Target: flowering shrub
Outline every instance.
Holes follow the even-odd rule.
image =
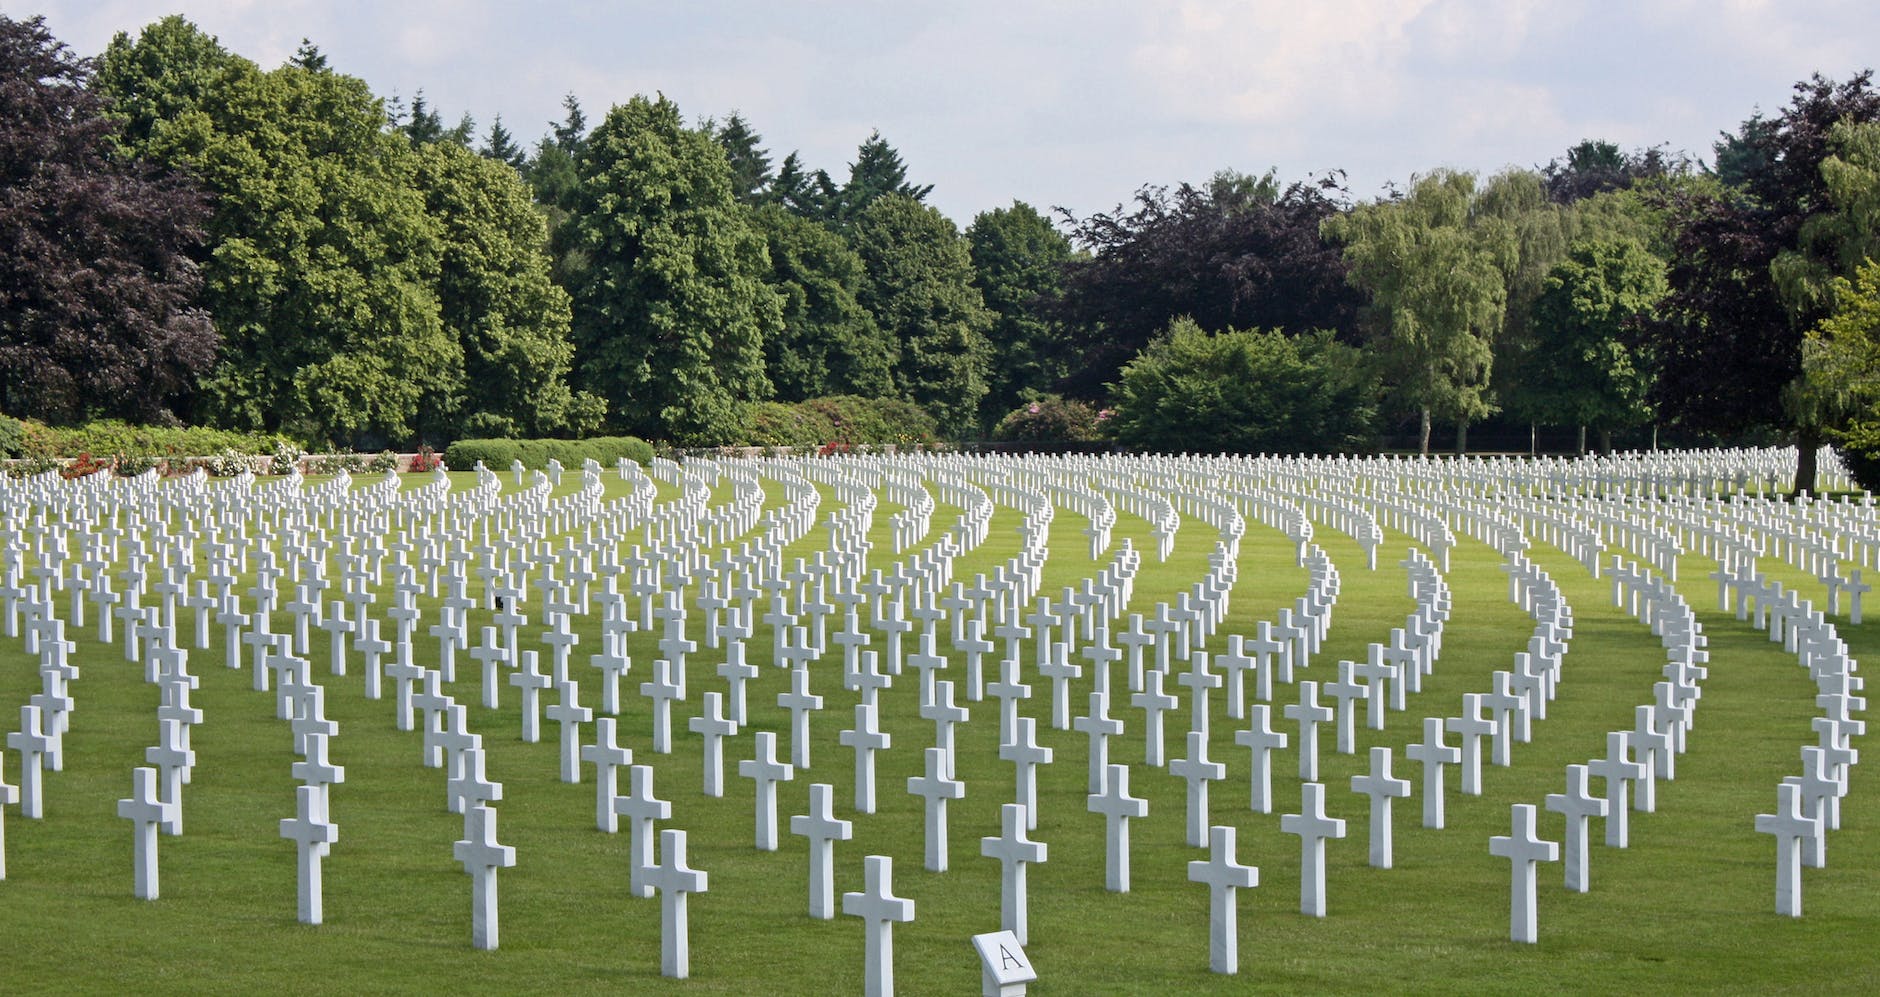
[[[1048,395],[1011,411],[1002,418],[992,432],[994,440],[1038,442],[1090,442],[1101,438],[1100,426],[1108,419],[1107,409],[1101,413],[1085,402]]]
[[[143,453],[120,453],[115,457],[113,469],[118,477],[134,477],[159,466],[159,458]]]
[[[87,476],[102,471],[111,469],[111,461],[94,459],[89,452],[83,452],[61,469],[61,476],[69,480]]]
[[[277,437],[267,456],[270,456],[269,473],[276,475],[287,475],[294,470],[305,455],[305,451],[295,444],[283,437]]]
[[[377,473],[388,471],[396,471],[399,463],[398,455],[390,449],[385,449],[372,457],[366,466],[366,470]]]
[[[202,459],[201,465],[209,474],[219,477],[234,477],[254,468],[254,457],[233,448],[224,448],[219,452]]]
[[[409,469],[410,472],[417,473],[431,472],[437,468],[444,462],[429,445],[423,445],[412,459]]]

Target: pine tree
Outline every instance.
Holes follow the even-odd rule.
[[[480,151],[483,156],[503,162],[520,171],[524,169],[527,159],[523,149],[515,143],[513,136],[502,123],[501,115],[497,114],[493,120],[485,140],[484,148]]]

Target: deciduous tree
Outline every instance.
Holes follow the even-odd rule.
[[[1327,331],[1288,336],[1276,330],[1209,332],[1185,317],[1176,321],[1125,367],[1112,395],[1115,413],[1110,422],[1117,441],[1136,448],[1171,452],[1320,453],[1367,449],[1373,442],[1376,384],[1358,349],[1337,342]]]
[[[1040,212],[1020,200],[1012,205],[979,214],[965,233],[974,270],[974,282],[993,318],[986,337],[989,345],[988,391],[981,403],[981,423],[990,426],[1029,393],[1046,393],[1065,373],[1062,333],[1055,316],[1062,291],[1065,269],[1075,255],[1068,239]]]
[[[1071,221],[1073,242],[1089,254],[1067,268],[1059,317],[1065,329],[1063,390],[1080,398],[1099,399],[1124,365],[1175,317],[1190,316],[1202,329],[1275,328],[1295,332],[1324,328],[1355,339],[1361,294],[1346,282],[1347,266],[1337,247],[1320,238],[1320,224],[1337,212],[1337,178],[1280,187],[1274,173],[1254,178],[1231,173],[1218,176],[1203,189],[1185,184],[1173,190],[1148,186],[1138,192],[1133,208]]]
[[[841,236],[821,223],[796,215],[779,205],[769,204],[756,208],[753,219],[766,238],[770,265],[769,284],[781,296],[781,328],[765,342],[766,367],[779,400],[798,401],[833,395],[893,396],[894,343],[859,300],[866,291],[867,276],[862,260]]]
[[[575,333],[580,381],[608,402],[610,418],[631,433],[689,443],[728,442],[743,423],[742,403],[768,398],[772,391],[764,369],[764,342],[781,327],[779,296],[764,282],[770,268],[764,241],[733,196],[728,165],[713,137],[684,126],[677,105],[667,99],[640,96],[611,109],[577,158],[579,182],[573,196],[572,229],[586,269],[577,276]]]
[[[408,441],[423,428],[448,425],[464,395],[462,348],[443,326],[434,289],[439,263],[438,230],[411,181],[412,151],[406,138],[386,132],[384,107],[358,78],[289,64],[265,73],[177,16],[152,24],[135,40],[120,33],[102,58],[99,80],[124,122],[127,147],[153,162],[192,173],[216,196],[202,295],[223,337],[219,362],[202,384],[197,414],[231,428],[283,431],[309,440],[356,444]]]
[[[1464,424],[1484,418],[1492,409],[1488,392],[1494,337],[1503,324],[1507,297],[1503,266],[1517,250],[1504,226],[1476,226],[1476,187],[1472,174],[1438,170],[1415,180],[1405,197],[1360,206],[1324,222],[1327,235],[1344,244],[1352,282],[1369,293],[1373,348],[1383,364],[1397,404],[1420,414],[1419,447],[1427,454],[1432,420],[1439,417]]]
[[[897,344],[895,383],[901,394],[932,412],[945,432],[958,434],[974,429],[980,400],[985,393],[987,353],[984,333],[992,321],[973,282],[972,262],[965,243],[953,223],[936,210],[901,194],[887,194],[875,200],[856,221],[854,243],[867,268],[868,280],[862,301]]]
[[[1594,428],[1602,434],[1602,449],[1610,450],[1610,432],[1646,423],[1653,413],[1648,399],[1656,368],[1650,350],[1638,341],[1637,328],[1665,294],[1664,263],[1636,240],[1577,242],[1568,255],[1549,272],[1535,306],[1537,353],[1545,362],[1534,364],[1522,386],[1527,411],[1540,421]]]
[[[0,410],[57,422],[105,415],[153,421],[186,398],[193,380],[213,363],[217,334],[207,314],[195,304],[202,277],[189,255],[201,246],[209,212],[202,193],[180,177],[160,173],[115,153],[116,127],[91,85],[91,66],[53,38],[40,16],[18,21],[0,15]]]

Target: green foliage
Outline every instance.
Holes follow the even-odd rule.
[[[939,428],[933,415],[915,404],[904,400],[869,398],[854,396],[835,396],[804,401],[800,406],[828,420],[834,432],[828,439],[855,444],[887,444],[906,445],[931,442],[936,438]]]
[[[868,279],[862,260],[842,236],[824,225],[792,213],[777,204],[765,204],[756,209],[751,216],[766,238],[770,267],[769,283],[781,298],[781,327],[764,341],[767,371],[779,400],[793,401],[835,394],[887,395],[893,391],[892,372],[894,344],[859,300]]]
[[[1831,128],[1828,145],[1834,152],[1821,161],[1820,170],[1827,196],[1819,211],[1801,222],[1796,247],[1779,253],[1771,265],[1771,274],[1786,304],[1797,313],[1821,313],[1835,308],[1836,277],[1851,276],[1860,265],[1880,255],[1880,123],[1840,121]]]
[[[366,465],[365,470],[376,473],[382,473],[388,471],[397,471],[399,464],[399,456],[393,451],[388,449],[381,451],[372,457]]]
[[[21,434],[19,455],[69,458],[83,452],[102,454],[143,454],[176,459],[214,454],[225,449],[247,454],[264,454],[274,446],[275,438],[272,434],[235,432],[202,427],[163,427],[138,425],[115,420],[104,420],[71,427],[52,427],[33,421],[20,422]]]
[[[1056,395],[1046,395],[1024,404],[1003,415],[992,430],[991,439],[1003,441],[1073,442],[1089,442],[1102,439],[1105,424],[1112,414],[1107,410],[1100,412],[1093,406],[1080,400],[1068,400]]]
[[[1338,343],[1325,331],[1292,338],[1277,331],[1234,331],[1210,334],[1188,319],[1179,319],[1124,368],[1120,382],[1113,386],[1113,433],[1118,441],[1133,448],[1171,452],[1312,453],[1347,452],[1370,448],[1374,432],[1376,385],[1357,349]]]
[[[1187,316],[1209,332],[1234,328],[1329,329],[1356,341],[1362,294],[1347,281],[1348,267],[1338,246],[1321,237],[1321,224],[1340,211],[1343,194],[1335,175],[1281,186],[1276,171],[1257,176],[1222,170],[1202,186],[1183,183],[1173,190],[1145,185],[1130,206],[1076,220],[1073,240],[1089,253],[1068,266],[1059,314],[1065,339],[1056,362],[1064,365],[1063,392],[1087,399],[1100,398],[1122,367],[1178,317]]]
[[[24,454],[25,433],[23,423],[0,412],[0,459],[18,457]]]
[[[932,189],[932,185],[914,185],[906,181],[906,166],[899,153],[875,130],[858,148],[856,160],[849,165],[849,178],[833,201],[831,220],[841,225],[853,224],[879,199],[890,196],[902,197],[921,203]]]
[[[934,415],[944,433],[961,434],[976,424],[978,402],[986,391],[987,347],[984,334],[993,320],[973,283],[973,264],[966,246],[952,222],[937,211],[901,194],[888,194],[875,200],[856,222],[854,241],[870,277],[862,302],[898,343],[895,378],[897,391]]]
[[[1065,268],[1075,256],[1069,240],[1032,206],[1017,200],[1012,206],[978,214],[966,233],[976,287],[993,318],[986,334],[989,350],[987,392],[980,404],[983,424],[1016,405],[1027,392],[1046,391],[1066,374],[1060,328],[1051,316],[1062,293]]]
[[[805,405],[768,401],[751,406],[743,439],[747,445],[769,447],[815,447],[839,437],[836,426],[826,412]]]
[[[503,419],[511,432],[544,433],[565,428],[573,399],[567,383],[573,350],[569,335],[571,313],[567,294],[553,282],[542,247],[547,238],[546,223],[531,201],[530,192],[512,168],[496,160],[481,157],[454,143],[428,144],[414,152],[414,183],[426,198],[425,206],[439,227],[441,238],[436,292],[441,320],[463,356],[464,396],[455,408],[466,417],[457,425],[437,427],[441,435],[455,435],[456,430],[488,427],[490,417]]]
[[[219,364],[200,386],[199,414],[228,427],[287,431],[311,440],[350,441],[372,436],[405,439],[420,427],[447,424],[463,394],[463,349],[442,323],[434,287],[439,267],[439,230],[411,181],[414,164],[410,142],[384,130],[385,108],[360,79],[291,64],[267,72],[230,53],[179,16],[146,27],[137,40],[117,35],[100,61],[99,83],[125,122],[125,145],[145,160],[192,173],[216,196],[203,298],[223,337]]]
[[[1833,278],[1836,309],[1809,333],[1803,347],[1803,368],[1812,392],[1834,411],[1849,413],[1849,417],[1831,434],[1847,456],[1849,465],[1864,488],[1880,488],[1880,262],[1869,262],[1858,269],[1853,280]]]
[[[592,458],[605,467],[611,468],[622,457],[644,465],[651,461],[654,449],[642,439],[629,437],[598,437],[576,440],[542,439],[464,439],[453,442],[442,454],[447,467],[461,471],[471,470],[479,460],[492,471],[507,472],[515,460],[521,460],[526,468],[542,470],[550,459],[558,460],[566,469],[578,469],[584,459]]]
[[[769,154],[761,147],[762,138],[739,113],[734,111],[720,126],[707,121],[705,129],[723,149],[730,171],[732,191],[739,200],[749,204],[761,201],[771,178]]]
[[[612,420],[632,431],[688,443],[715,443],[735,434],[743,423],[741,406],[771,394],[764,368],[764,341],[781,327],[781,309],[777,294],[763,281],[770,268],[764,244],[733,195],[726,157],[711,136],[683,127],[678,107],[666,98],[637,97],[611,109],[577,158],[579,177],[573,222],[577,246],[586,256],[586,271],[575,276],[578,317],[575,328],[581,378],[587,388],[607,399]]]
[[[1432,416],[1468,424],[1494,411],[1488,391],[1494,340],[1506,316],[1507,290],[1504,273],[1519,256],[1518,236],[1505,224],[1489,222],[1494,213],[1478,214],[1475,180],[1471,174],[1440,170],[1416,180],[1405,197],[1360,206],[1324,222],[1325,235],[1344,244],[1352,282],[1369,293],[1374,347],[1384,366],[1394,399],[1402,406],[1421,413],[1421,447],[1426,453]]]
[[[1635,327],[1667,293],[1664,263],[1635,241],[1577,242],[1568,256],[1549,272],[1535,306],[1537,353],[1547,362],[1535,365],[1523,384],[1524,406],[1538,421],[1611,430],[1645,424],[1654,412],[1648,400],[1655,368],[1649,348],[1637,342]]]

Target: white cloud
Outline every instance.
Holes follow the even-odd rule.
[[[1140,184],[1199,180],[1221,166],[1258,171],[1275,164],[1289,179],[1330,168],[1348,169],[1359,196],[1439,164],[1483,171],[1546,161],[1587,136],[1707,153],[1711,139],[1760,107],[1771,112],[1788,103],[1790,85],[1816,71],[1840,80],[1872,61],[1880,8],[1868,1],[1643,0],[1624,4],[1529,0],[974,0],[940,5],[837,0],[803,5],[751,0],[509,4],[478,0],[42,0],[52,31],[84,55],[176,9],[263,67],[280,64],[308,36],[344,71],[364,77],[382,96],[419,90],[448,119],[467,111],[485,126],[496,113],[525,142],[540,136],[572,90],[593,119],[636,93],[666,92],[692,117],[741,109],[780,160],[791,148],[840,177],[857,144],[876,127],[903,152],[915,181],[936,183],[934,202],[958,220],[1015,198],[1089,212],[1126,200]]]

